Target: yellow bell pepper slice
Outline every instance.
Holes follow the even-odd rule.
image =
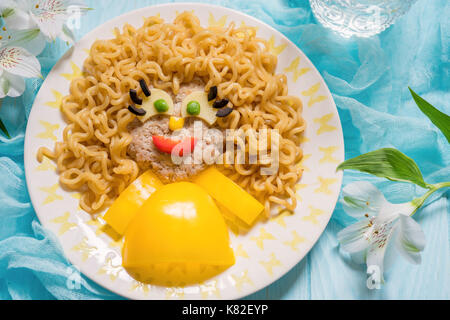
[[[195,177],[194,177],[193,181],[204,189],[219,203],[228,210],[250,226],[264,209],[263,205],[233,181],[220,172],[215,167],[210,167]]]
[[[163,184],[157,176],[152,171],[147,170],[125,189],[113,203],[103,217],[107,224],[111,226],[115,231],[121,235],[123,235],[127,227],[132,219],[150,195],[163,186]]]
[[[222,214],[229,229],[230,230],[236,235],[245,234],[250,230],[251,226],[250,226],[235,215],[232,213],[222,205],[216,201],[216,204]]]

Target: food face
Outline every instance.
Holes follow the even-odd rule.
[[[136,115],[136,119],[129,126],[133,139],[129,147],[129,152],[143,170],[151,168],[159,175],[164,182],[172,182],[184,180],[206,168],[205,163],[193,160],[196,158],[206,159],[207,163],[213,163],[221,154],[223,147],[223,139],[222,130],[218,130],[215,124],[218,118],[217,114],[226,109],[232,110],[228,99],[218,99],[217,92],[217,87],[213,86],[206,92],[202,81],[198,79],[188,84],[181,84],[177,94],[157,88],[148,88],[144,81],[139,81],[141,90],[130,90],[130,100],[136,104],[129,107],[130,112]],[[177,164],[172,160],[172,155],[190,159]],[[144,91],[150,94],[145,96]]]
[[[164,285],[182,285],[192,282],[198,283],[229,267],[234,261],[223,217],[242,229],[248,230],[263,214],[268,217],[275,205],[292,210],[296,207],[295,187],[302,174],[302,169],[296,165],[303,155],[300,145],[305,125],[302,115],[302,104],[299,98],[288,94],[287,76],[275,73],[277,58],[271,53],[267,42],[255,36],[255,30],[248,27],[204,28],[191,12],[178,14],[173,23],[166,23],[159,17],[148,17],[140,29],[125,24],[122,32],[118,31],[113,39],[97,40],[92,46],[81,77],[71,81],[70,94],[63,99],[61,109],[68,122],[62,141],[57,142],[53,151],[42,146],[38,154],[56,160],[61,184],[80,193],[80,207],[91,214],[109,208],[103,219],[118,233],[125,236],[123,264],[136,279]],[[224,145],[224,130],[248,129],[275,130],[279,139],[279,170],[270,175],[262,174],[260,169],[267,167],[268,161],[249,165],[235,162],[216,168],[206,168],[222,155],[214,146]],[[203,163],[173,163],[172,155],[189,159],[202,150],[211,150],[202,154]],[[197,139],[194,133],[197,124],[201,124],[202,139]],[[249,159],[249,149],[243,140],[242,150]],[[254,140],[262,141],[257,135]]]

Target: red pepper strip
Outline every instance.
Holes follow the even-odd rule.
[[[181,144],[179,154],[179,156],[183,156],[183,152],[188,150],[192,153],[194,149],[196,142],[197,139],[193,137],[187,137],[182,140],[173,140],[169,138],[167,138],[163,136],[152,136],[153,142],[157,149],[165,153],[171,154],[173,149],[178,145]]]

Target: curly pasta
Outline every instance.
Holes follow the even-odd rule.
[[[212,27],[206,28],[201,27],[198,18],[191,13],[185,12],[176,17],[173,23],[166,23],[157,16],[146,18],[143,26],[137,29],[126,23],[121,32],[116,27],[114,39],[94,41],[84,65],[83,76],[70,83],[70,94],[64,97],[61,109],[68,123],[63,133],[63,141],[57,142],[54,151],[41,147],[38,156],[40,161],[44,155],[56,161],[61,184],[70,189],[81,191],[80,207],[90,213],[98,212],[111,204],[124,188],[139,175],[138,164],[126,154],[132,138],[126,127],[136,117],[127,110],[130,88],[141,92],[138,80],[143,79],[154,87],[177,93],[182,83],[188,83],[196,77],[203,80],[206,90],[217,85],[219,97],[229,99],[234,109],[228,117],[219,119],[217,123],[221,128],[240,129],[277,129],[279,134],[279,170],[271,175],[261,175],[260,168],[268,164],[224,164],[223,171],[264,204],[268,216],[274,204],[292,210],[296,207],[295,186],[303,172],[295,165],[302,157],[300,142],[305,126],[302,116],[302,103],[298,97],[289,96],[286,76],[275,72],[277,58],[270,53],[268,43],[264,40],[256,37],[254,27],[237,27],[232,23],[225,28]]]

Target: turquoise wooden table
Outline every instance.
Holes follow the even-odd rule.
[[[236,9],[262,20],[286,35],[311,59],[328,84],[339,110],[345,138],[346,159],[382,147],[395,147],[416,160],[426,179],[432,182],[450,178],[450,148],[442,135],[416,108],[407,89],[411,87],[443,112],[450,113],[450,7],[447,0],[419,0],[408,13],[382,34],[368,39],[343,39],[316,23],[307,0],[240,1],[225,0],[208,2]],[[307,256],[281,279],[247,298],[256,299],[450,299],[450,271],[449,229],[450,195],[448,191],[439,198],[435,197],[418,215],[417,219],[425,232],[427,241],[420,265],[411,265],[401,260],[395,261],[385,274],[386,282],[379,290],[367,290],[365,267],[351,261],[340,249],[336,236],[338,231],[352,222],[338,203],[331,220],[322,236]],[[9,129],[12,139],[0,138],[0,219],[0,299],[115,299],[119,297],[83,278],[81,291],[68,290],[65,283],[68,263],[62,256],[52,235],[41,228],[29,200],[25,182],[23,164],[23,141],[27,117],[42,80],[29,80],[24,95],[17,99],[3,98],[0,115]],[[78,38],[109,19],[135,9],[166,1],[149,1],[91,0],[85,2],[94,9],[82,17],[80,27],[75,33]],[[379,187],[390,201],[401,202],[421,194],[422,190],[400,183],[391,183],[362,174],[345,172],[344,185],[357,180],[371,181]],[[68,47],[63,43],[58,41],[48,45],[39,57],[44,77]]]

